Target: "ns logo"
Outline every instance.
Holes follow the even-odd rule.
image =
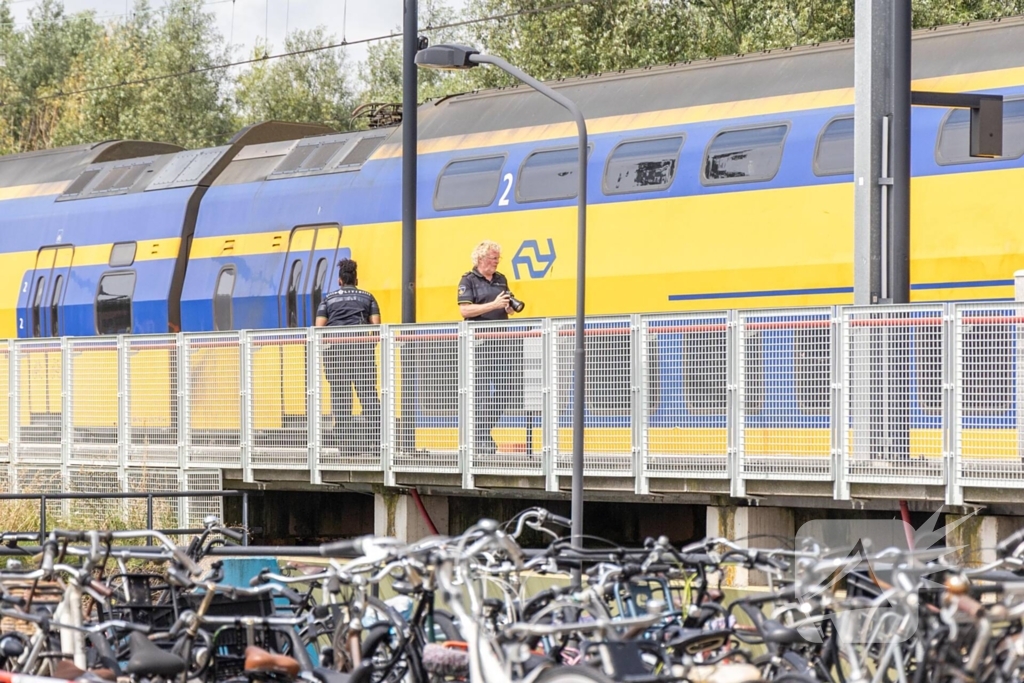
[[[547,252],[542,252],[537,240],[525,240],[520,246],[511,261],[515,279],[519,280],[524,278],[520,268],[525,268],[525,274],[531,279],[542,279],[547,275],[556,258],[556,253],[552,238],[547,238]]]

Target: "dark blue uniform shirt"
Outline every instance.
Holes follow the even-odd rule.
[[[499,272],[495,272],[490,282],[474,268],[463,275],[459,285],[458,294],[458,304],[484,304],[493,302],[499,295],[509,289],[506,277]],[[508,320],[508,315],[504,308],[493,310],[466,320]]]
[[[327,326],[369,325],[371,315],[380,315],[380,310],[377,302],[372,294],[353,286],[342,286],[340,289],[327,295],[317,309],[316,317],[327,317]]]

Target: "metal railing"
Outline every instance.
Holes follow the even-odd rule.
[[[376,473],[389,486],[418,472],[473,488],[478,477],[511,476],[523,485],[557,491],[572,468],[573,319],[530,319],[499,322],[250,331],[100,338],[9,341],[0,348],[0,428],[0,489],[26,492],[220,489],[222,469],[239,470],[249,483],[275,470],[303,471],[315,485],[342,473]],[[621,480],[621,489],[647,493],[656,480],[721,480],[732,496],[744,496],[751,481],[831,482],[834,498],[849,499],[852,485],[897,483],[942,489],[949,504],[960,503],[968,486],[980,497],[1024,483],[1024,304],[1008,302],[696,312],[588,318],[585,333],[588,363],[584,446],[586,475]]]

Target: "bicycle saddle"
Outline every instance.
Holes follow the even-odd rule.
[[[673,647],[679,649],[688,654],[692,655],[709,650],[713,650],[721,648],[728,644],[732,631],[725,630],[680,629],[667,644]]]
[[[66,659],[58,660],[52,669],[52,678],[63,680],[73,680],[85,677],[99,678],[105,681],[116,681],[117,677],[115,673],[109,669],[98,669],[89,671],[85,671],[81,669],[70,660]]]
[[[275,654],[254,646],[248,646],[245,651],[244,669],[248,672],[256,672],[277,673],[293,678],[299,674],[300,668],[299,662],[288,656]]]
[[[137,631],[133,631],[129,637],[130,657],[124,671],[130,675],[172,677],[177,675],[185,670],[185,663],[180,657],[164,650],[153,643],[144,635]]]
[[[760,629],[765,642],[787,645],[803,644],[807,643],[803,636],[797,630],[785,626],[776,620],[767,619],[761,624]]]

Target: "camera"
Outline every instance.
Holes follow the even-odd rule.
[[[508,289],[505,293],[509,296],[509,305],[515,313],[519,313],[523,311],[525,307],[525,303],[517,299],[513,296]]]

